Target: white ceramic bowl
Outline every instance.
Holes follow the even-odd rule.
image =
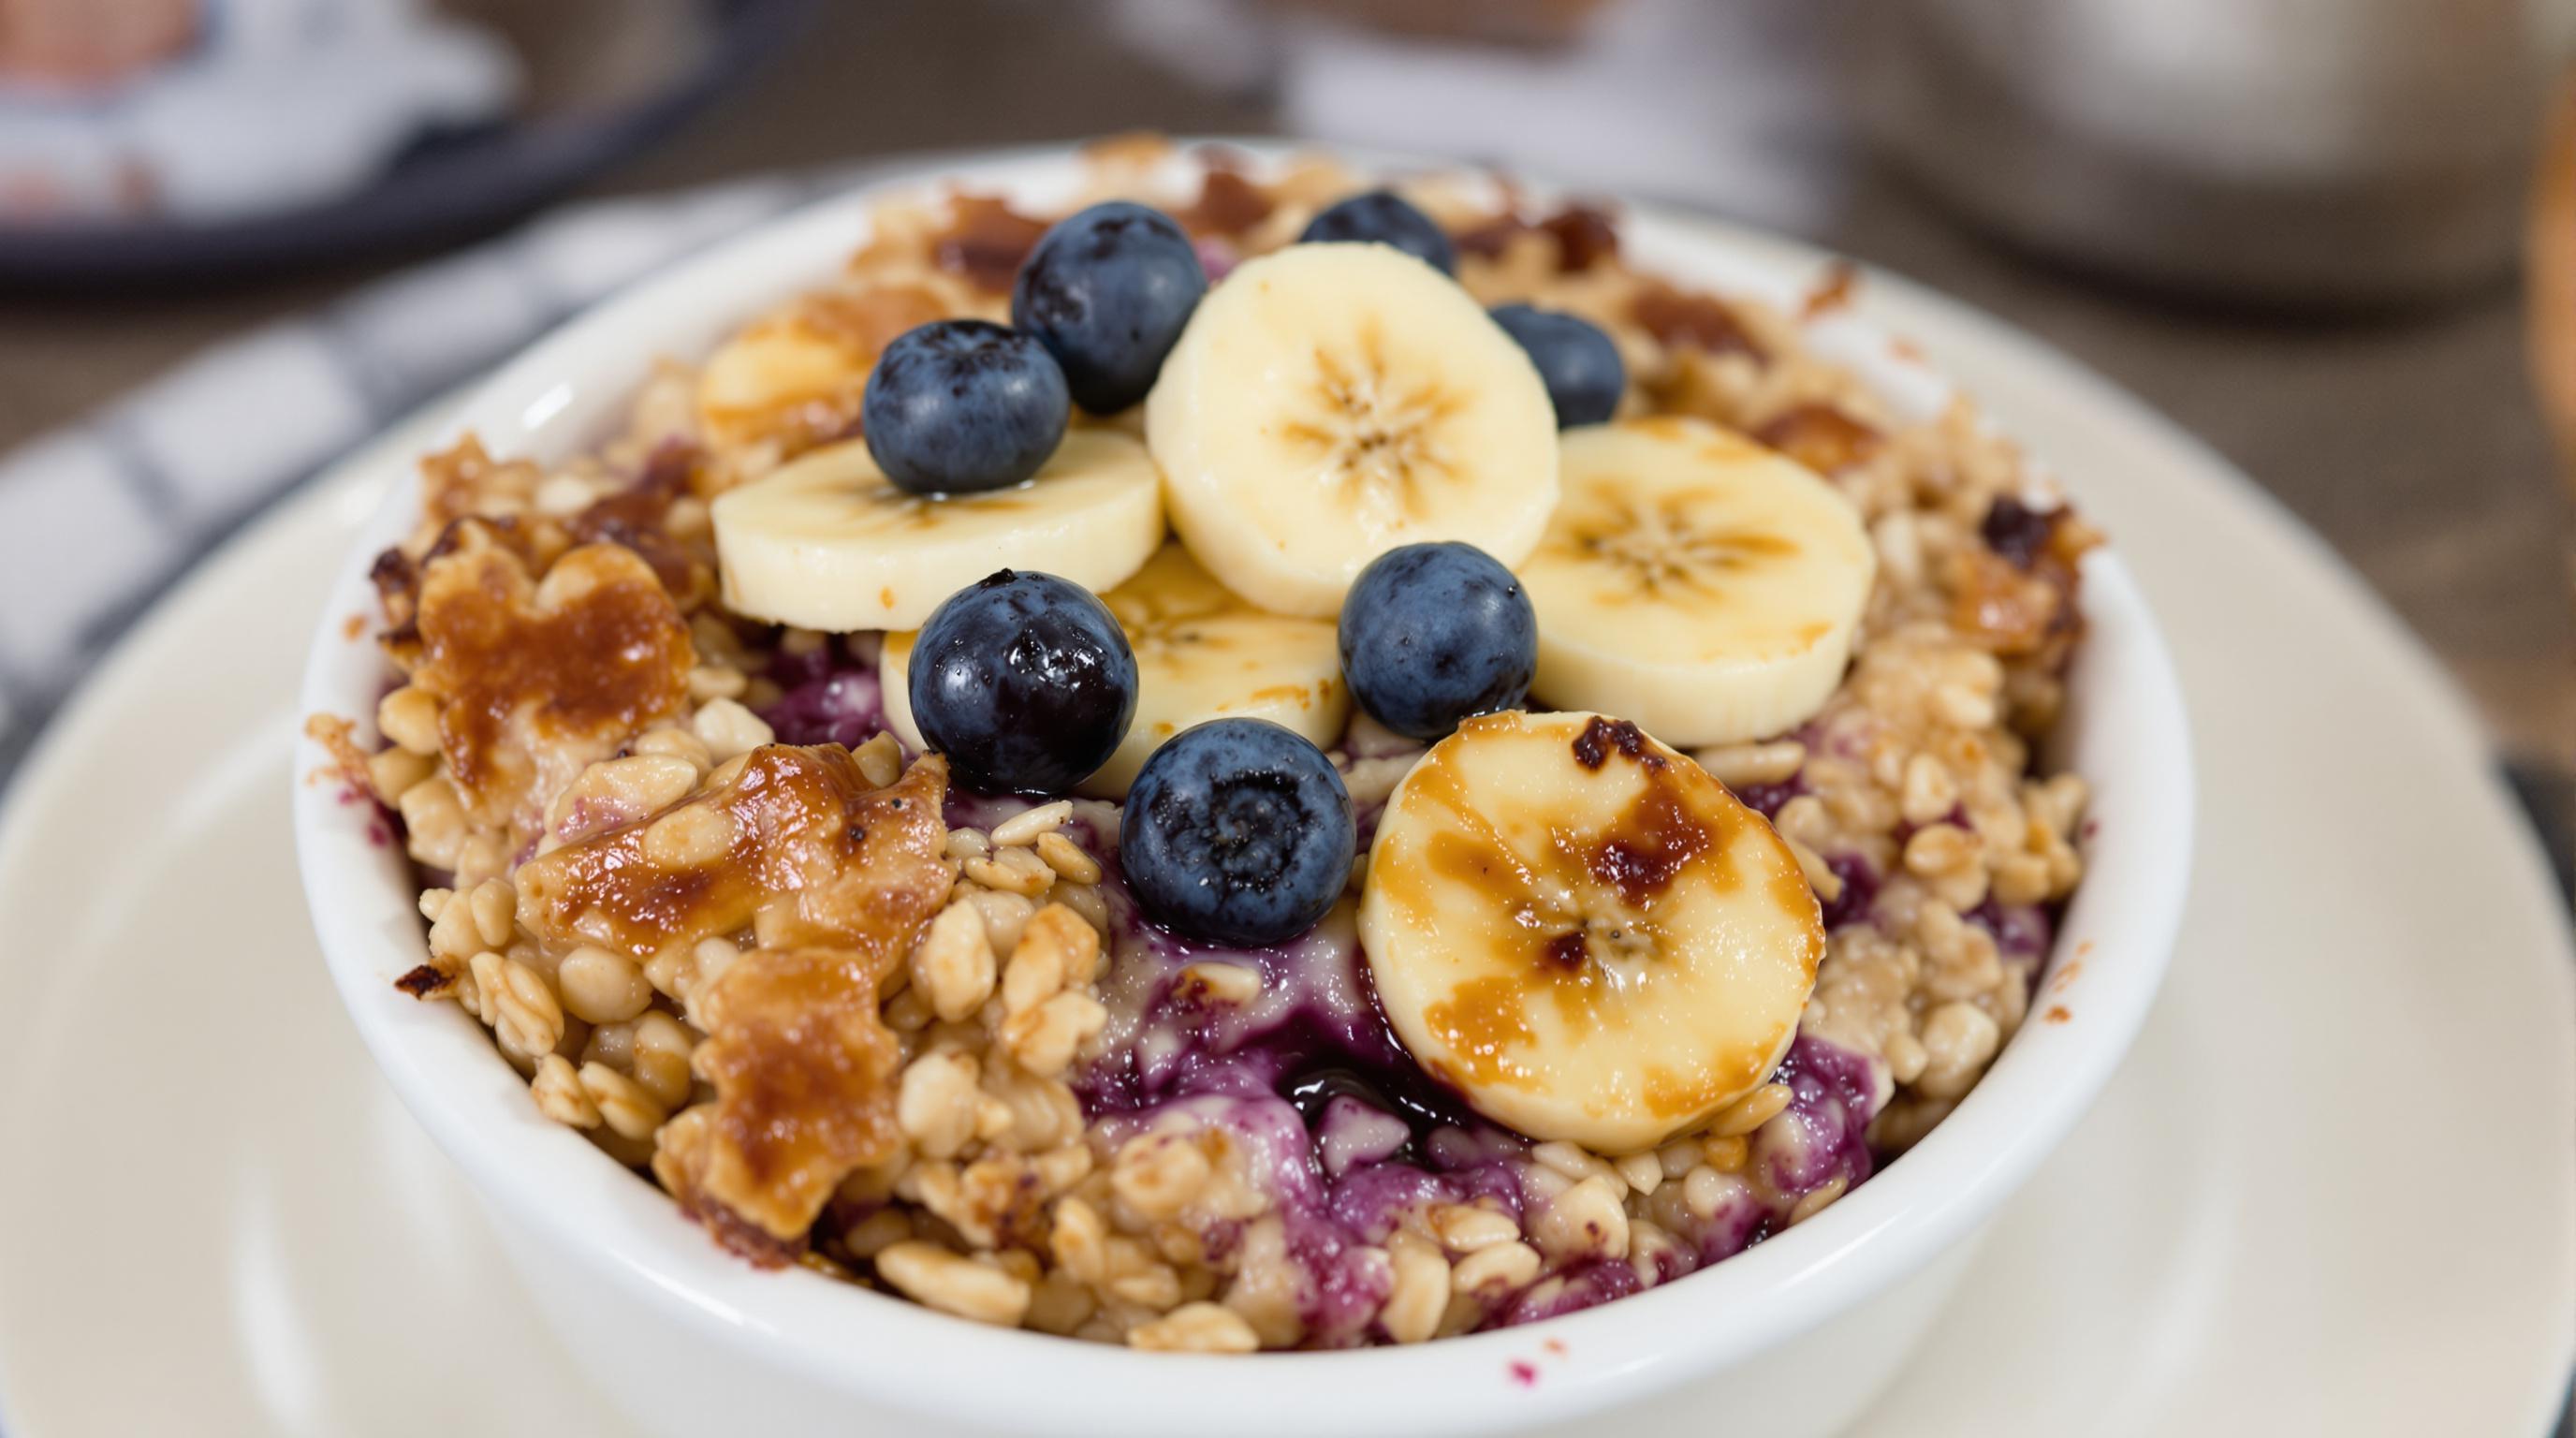
[[[2161,638],[2117,556],[2097,552],[2085,565],[2091,634],[2078,659],[2059,755],[2094,786],[2087,875],[2062,926],[2045,1001],[2070,1017],[2025,1025],[1971,1096],[1916,1148],[1817,1218],[1690,1279],[1538,1325],[1403,1348],[1230,1358],[1147,1354],[976,1325],[796,1269],[762,1273],[718,1250],[664,1195],[537,1111],[483,1029],[453,1005],[416,1003],[390,982],[420,959],[423,930],[401,855],[368,836],[370,814],[319,785],[299,785],[294,800],[300,857],[314,919],[340,994],[387,1079],[482,1197],[536,1304],[600,1388],[649,1429],[678,1436],[754,1430],[774,1436],[924,1431],[1144,1438],[1220,1431],[1242,1438],[1493,1433],[1563,1423],[1619,1408],[1622,1431],[1740,1432],[1794,1438],[1837,1429],[1891,1376],[1969,1261],[1981,1226],[2073,1125],[2117,1065],[2152,1000],[2176,930],[2188,871],[2193,788],[2184,713]],[[456,420],[503,456],[567,457],[611,427],[657,355],[702,353],[751,313],[833,273],[864,236],[878,189],[825,202],[702,255],[570,322],[483,384]],[[1814,252],[1640,207],[1627,220],[1627,252],[1643,265],[1716,290],[1765,297],[1791,311],[1824,264]],[[375,613],[367,562],[411,525],[418,494],[404,485],[375,518],[316,628],[302,705],[369,723],[386,671],[369,638],[349,636],[348,616]],[[1836,310],[1809,327],[1813,345],[1864,374],[1901,412],[1925,418],[1947,398],[1946,386],[1856,314]],[[1064,201],[1077,179],[1068,153],[1015,154],[941,171],[1041,206]],[[297,773],[328,760],[308,743]]]

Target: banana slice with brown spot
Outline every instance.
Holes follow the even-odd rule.
[[[1826,945],[1818,904],[1785,841],[1696,764],[1625,722],[1585,713],[1507,713],[1472,719],[1429,751],[1392,795],[1371,849],[1359,914],[1360,936],[1384,1011],[1414,1058],[1490,1118],[1535,1138],[1569,1140],[1611,1154],[1642,1151],[1694,1126],[1767,1081],[1793,1039]]]

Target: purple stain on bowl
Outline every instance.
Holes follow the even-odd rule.
[[[341,807],[364,807],[367,811],[363,831],[371,847],[392,848],[407,835],[398,810],[384,803],[371,788],[347,781],[340,781],[334,797]]]

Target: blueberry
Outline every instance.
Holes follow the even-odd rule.
[[[1337,768],[1312,742],[1279,724],[1252,718],[1225,718],[1196,725],[1169,740],[1146,761],[1126,796],[1119,854],[1126,881],[1147,916],[1186,939],[1244,947],[1274,946],[1302,934],[1323,917],[1346,888],[1357,845],[1354,807]]]
[[[1302,242],[1378,242],[1388,244],[1428,263],[1444,273],[1455,273],[1455,252],[1449,237],[1429,216],[1390,191],[1377,190],[1344,199],[1316,215],[1299,237]]]
[[[888,478],[901,489],[920,494],[966,493],[1007,487],[1032,477],[1054,451],[1069,420],[1068,382],[1054,359],[1036,339],[1003,326],[980,320],[943,320],[909,330],[887,347],[865,385],[861,421],[868,449]]]
[[[1343,673],[1355,700],[1386,727],[1409,737],[1428,740],[1446,735],[1465,717],[1517,707],[1523,702],[1536,668],[1537,629],[1533,604],[1508,568],[1469,544],[1447,542],[1406,545],[1383,554],[1364,569],[1345,599],[1338,628]]]
[[[1577,316],[1514,303],[1493,309],[1490,316],[1523,348],[1541,375],[1561,429],[1604,422],[1613,416],[1625,386],[1624,364],[1615,343],[1600,329]]]
[[[1119,412],[1143,400],[1209,282],[1193,243],[1178,225],[1162,213],[1134,203],[1117,201],[1096,205],[1057,223],[1042,237],[1019,272],[1013,294],[1012,323],[1041,341],[1061,365],[1074,401],[1095,415]]]
[[[1005,569],[948,598],[918,634],[907,680],[914,718],[928,749],[945,754],[965,787],[987,793],[1061,794],[1091,775],[1113,754],[1133,719],[1140,681],[1129,641],[1108,608],[1087,589],[1056,576]]]
[[[1990,549],[2022,570],[2030,570],[2051,541],[2058,522],[2064,517],[2063,509],[2034,509],[2009,493],[1995,499],[1980,526],[1980,534]]]

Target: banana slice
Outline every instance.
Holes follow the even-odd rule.
[[[1532,693],[1551,706],[1622,713],[1668,744],[1689,748],[1766,737],[1790,729],[1817,711],[1840,682],[1875,575],[1876,556],[1854,505],[1813,472],[1734,433],[1691,418],[1660,417],[1569,431],[1562,440],[1564,497],[1543,541],[1517,572],[1537,611],[1540,656]]]
[[[1413,1057],[1489,1117],[1533,1138],[1570,1140],[1608,1154],[1642,1151],[1692,1127],[1765,1082],[1792,1042],[1826,944],[1817,901],[1784,841],[1695,763],[1628,724],[1587,713],[1507,713],[1472,719],[1432,749],[1394,791],[1371,848],[1359,914],[1360,936],[1384,1010]]]
[[[1235,593],[1274,613],[1330,618],[1359,570],[1384,551],[1416,541],[1455,540],[1475,544],[1509,566],[1526,556],[1544,531],[1558,491],[1554,416],[1543,383],[1526,355],[1454,281],[1384,244],[1299,244],[1243,264],[1202,301],[1166,362],[1146,404],[1146,441],[1164,473],[1172,523],[1197,559]]]
[[[1328,622],[1271,615],[1255,609],[1214,581],[1179,544],[1167,544],[1134,577],[1102,597],[1126,631],[1136,654],[1140,683],[1137,712],[1114,757],[1079,788],[1087,797],[1120,798],[1151,752],[1183,729],[1219,717],[1256,717],[1283,724],[1323,747],[1339,739],[1350,703],[1340,672],[1336,627]],[[917,750],[923,746],[908,703],[908,663],[916,635],[889,635],[879,660],[887,721],[899,738]]]
[[[1162,541],[1164,529],[1156,469],[1141,443],[1111,430],[1072,429],[1040,472],[1023,486],[985,493],[926,499],[893,487],[858,440],[823,448],[716,499],[711,510],[726,605],[740,614],[830,632],[918,628],[948,596],[1002,568],[1039,569],[1103,591],[1134,575]]]

